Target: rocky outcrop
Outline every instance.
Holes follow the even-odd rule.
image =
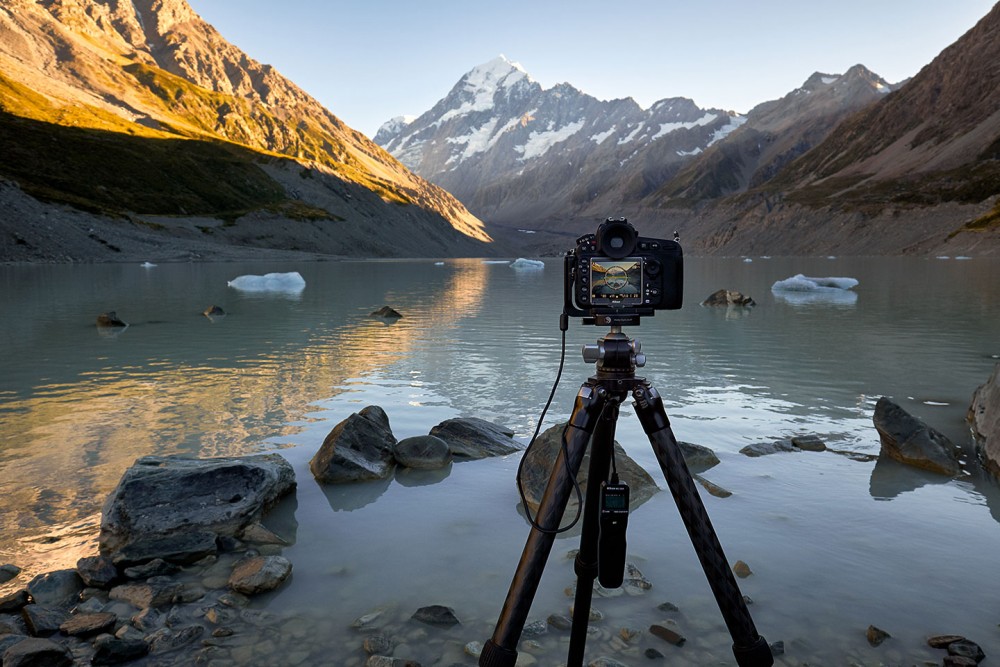
[[[997,364],[988,380],[975,391],[967,417],[979,446],[984,465],[995,475],[1000,477],[1000,364]]]
[[[883,454],[903,463],[936,473],[953,476],[960,474],[962,470],[958,457],[958,449],[946,436],[911,415],[887,397],[881,397],[876,405],[873,421],[881,440]]]
[[[310,462],[310,469],[317,480],[323,483],[337,483],[384,479],[390,476],[394,467],[393,448],[397,443],[384,410],[377,406],[367,406],[336,425],[326,437],[320,449]]]
[[[130,563],[141,562],[158,553],[168,552],[179,560],[191,562],[213,551],[217,536],[236,536],[295,487],[294,469],[277,453],[257,456],[195,459],[172,456],[149,456],[138,459],[126,472],[106,501],[103,510],[99,544],[101,553],[119,555]]]

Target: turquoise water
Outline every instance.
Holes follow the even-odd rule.
[[[558,366],[561,260],[548,260],[543,271],[516,271],[504,264],[452,260],[435,262],[43,266],[0,266],[3,355],[0,365],[0,558],[33,572],[71,565],[94,550],[101,502],[137,457],[158,452],[213,456],[280,450],[298,470],[298,491],[276,518],[295,543],[284,551],[296,568],[289,584],[256,604],[276,613],[313,618],[343,664],[361,664],[351,621],[381,604],[409,611],[431,603],[452,606],[464,623],[422,647],[409,644],[425,664],[461,662],[462,643],[489,638],[527,534],[513,481],[519,456],[463,463],[438,474],[406,474],[378,483],[324,489],[310,477],[308,462],[334,424],[369,403],[385,408],[397,439],[423,433],[450,416],[476,416],[512,427],[522,443],[530,437]],[[871,664],[942,659],[923,642],[930,634],[963,633],[993,656],[1000,654],[1000,607],[993,582],[1000,545],[1000,488],[976,470],[952,481],[884,461],[862,461],[829,452],[781,454],[752,459],[738,453],[746,444],[812,433],[840,452],[877,455],[880,441],[871,420],[875,402],[885,394],[965,447],[971,443],[965,416],[973,392],[1000,360],[1000,263],[974,259],[687,258],[684,309],[658,314],[626,332],[640,340],[649,362],[641,371],[661,392],[678,439],[710,446],[722,461],[703,476],[733,493],[727,499],[702,494],[728,557],[747,561],[755,573],[740,583],[760,633],[787,646],[779,664]],[[621,625],[643,628],[664,618],[656,606],[669,600],[683,610],[676,623],[691,640],[680,650],[660,642],[660,650],[692,664],[730,664],[729,639],[669,494],[662,492],[634,512],[629,522],[629,555],[653,584],[652,592],[594,601],[606,615],[587,655],[611,654],[610,638]],[[533,607],[539,618],[568,609],[575,537],[558,539]],[[579,356],[580,344],[594,342],[605,331],[571,322],[564,378],[545,426],[566,418],[581,381],[593,370]],[[797,275],[854,277],[860,284],[846,296],[813,299],[771,293],[772,283]],[[238,275],[299,271],[307,286],[290,293],[242,293],[226,285]],[[617,438],[665,489],[655,458],[630,408],[625,407]],[[697,303],[720,287],[743,291],[759,303],[750,311],[703,308]],[[552,637],[535,649],[540,664],[557,664],[566,646]],[[111,335],[94,326],[96,315],[112,309],[130,326]],[[890,632],[892,640],[875,649],[864,640],[871,623]],[[386,304],[404,316],[392,326],[367,315]],[[221,305],[227,316],[211,320],[200,313],[210,305]]]

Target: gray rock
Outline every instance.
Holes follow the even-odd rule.
[[[369,314],[371,317],[375,317],[391,319],[399,319],[403,317],[399,312],[387,305],[386,305]]]
[[[378,406],[368,406],[336,425],[326,437],[320,449],[310,462],[310,469],[318,482],[331,484],[388,478],[392,474],[394,463],[392,451],[396,441],[393,435],[385,412]]]
[[[29,603],[30,599],[27,591],[22,589],[0,597],[0,613],[7,613],[14,612],[19,610]]]
[[[438,626],[452,626],[460,623],[452,608],[441,605],[430,605],[419,609],[413,614],[412,618],[426,624]]]
[[[902,408],[886,397],[881,397],[877,403],[872,421],[880,436],[882,453],[900,462],[936,473],[953,476],[961,473],[957,447],[945,436],[909,414]]]
[[[98,327],[106,328],[121,328],[129,326],[117,316],[116,311],[108,311],[97,315],[96,322]]]
[[[43,637],[52,635],[58,632],[62,624],[67,620],[69,615],[67,611],[59,607],[36,604],[29,604],[22,608],[22,616],[30,634],[37,637]]]
[[[817,435],[804,435],[802,436],[794,436],[791,440],[792,444],[798,448],[805,451],[820,452],[826,451],[827,448],[825,443]]]
[[[45,605],[62,605],[78,601],[80,593],[84,587],[84,583],[75,570],[67,569],[41,574],[32,579],[27,586],[27,590],[35,603]]]
[[[211,318],[224,317],[226,314],[224,310],[219,306],[217,305],[211,305],[203,311],[203,315],[211,319]]]
[[[471,460],[504,455],[518,451],[522,448],[513,439],[513,431],[500,425],[477,418],[453,418],[442,422],[431,429],[430,434],[439,438],[446,442],[455,460]]]
[[[701,305],[706,306],[733,306],[752,307],[756,305],[755,301],[751,297],[743,295],[741,292],[724,289],[720,289],[704,300]]]
[[[1000,364],[997,364],[987,382],[975,390],[967,418],[975,435],[985,467],[1000,478]]]
[[[757,443],[746,446],[740,449],[740,453],[750,457],[758,457],[781,452],[793,452],[798,450],[790,440],[778,440],[770,443]]]
[[[702,472],[718,465],[720,461],[717,455],[710,448],[696,444],[678,441],[678,445],[686,464],[690,471],[695,472]]]
[[[189,625],[181,627],[173,628],[166,627],[153,632],[147,639],[150,653],[164,653],[193,644],[205,634],[205,628],[200,625]]]
[[[127,579],[134,580],[144,580],[156,576],[165,576],[173,574],[179,571],[180,567],[168,562],[158,556],[150,560],[139,565],[129,566],[124,569],[124,574]],[[128,547],[122,560],[127,560],[130,550],[133,554],[139,552],[138,548],[134,549]],[[212,532],[206,535],[214,535]],[[149,545],[155,548],[155,545]]]
[[[17,577],[22,569],[12,564],[5,564],[0,567],[0,584],[5,583]]]
[[[209,531],[193,531],[160,537],[143,536],[125,545],[113,555],[113,561],[115,565],[129,572],[132,578],[162,574],[169,571],[158,563],[149,567],[136,570],[137,566],[148,565],[155,561],[185,565],[193,564],[205,557],[218,553],[216,533]]]
[[[86,586],[100,588],[109,588],[120,576],[118,570],[114,565],[111,558],[104,556],[83,557],[77,561],[77,574]]]
[[[95,653],[91,661],[91,665],[113,665],[131,661],[139,658],[147,654],[149,647],[145,641],[137,639],[119,638],[109,635],[101,635],[94,642]]]
[[[115,490],[110,494],[103,508],[99,545],[102,554],[112,554],[135,542],[204,530],[224,535],[234,535],[259,518],[282,497],[295,488],[295,476],[293,467],[277,453],[257,456],[196,459],[171,456],[149,456],[141,458],[126,471]]]
[[[242,560],[235,566],[229,580],[229,585],[234,591],[247,595],[254,595],[276,589],[285,581],[292,571],[292,563],[282,556],[258,556]]]
[[[561,448],[562,435],[564,424],[557,424],[541,433],[526,453],[522,469],[522,486],[528,506],[533,512],[537,510]],[[617,469],[619,476],[630,488],[630,507],[634,509],[653,496],[659,489],[651,476],[646,471],[627,455],[619,443],[615,442],[614,446]],[[588,446],[577,476],[583,497],[586,496],[591,448]],[[572,493],[567,506],[566,515],[571,515],[577,504],[576,494]]]
[[[26,638],[7,648],[4,652],[2,658],[3,667],[68,667],[73,664],[72,656],[68,648],[62,646],[51,640],[36,638]]]
[[[149,582],[125,584],[112,588],[109,594],[111,600],[125,602],[139,609],[143,609],[151,607],[159,607],[174,602],[181,593],[183,586],[181,582],[169,581],[164,582],[153,581]]]
[[[406,438],[396,443],[393,449],[393,454],[396,461],[401,465],[408,468],[425,469],[438,469],[444,467],[452,461],[452,453],[447,443],[442,439],[432,435],[425,435]]]
[[[114,613],[102,612],[94,613],[80,613],[72,616],[59,626],[59,630],[63,633],[71,636],[86,637],[112,631],[118,618]]]

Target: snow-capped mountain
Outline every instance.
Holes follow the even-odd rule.
[[[533,220],[558,219],[596,199],[640,198],[652,192],[691,158],[728,136],[746,121],[746,117],[719,109],[702,109],[687,98],[664,99],[643,110],[633,99],[601,101],[565,83],[544,89],[517,64],[501,56],[469,71],[436,106],[408,123],[396,118],[381,127],[374,140],[416,173],[452,192],[476,214],[495,223],[514,223],[528,216]]]

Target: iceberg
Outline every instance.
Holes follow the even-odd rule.
[[[807,277],[800,273],[790,278],[775,282],[772,286],[771,291],[778,299],[794,305],[822,303],[841,305],[854,305],[857,300],[857,293],[851,289],[859,284],[856,279],[847,277]]]
[[[144,262],[140,266],[144,268],[153,268],[157,266],[157,265],[148,261]]]
[[[847,277],[807,277],[802,274],[798,274],[790,278],[775,282],[772,286],[772,291],[813,292],[824,292],[851,289],[859,284],[858,280]]]
[[[517,270],[539,270],[544,269],[544,262],[538,260],[534,260],[522,258],[518,258],[510,264],[510,268]]]
[[[239,276],[228,282],[228,286],[241,291],[297,293],[303,290],[305,286],[305,281],[297,271],[287,273],[270,273],[263,275],[245,275]]]

